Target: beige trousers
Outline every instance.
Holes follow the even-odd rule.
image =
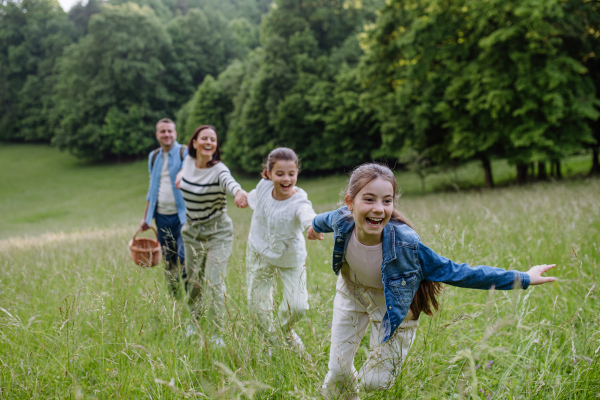
[[[419,321],[411,320],[412,314],[406,318],[394,334],[387,342],[380,344],[380,324],[386,312],[386,307],[383,289],[365,287],[351,280],[348,267],[345,263],[337,282],[331,334],[331,344],[328,371],[321,391],[325,399],[358,399],[358,393],[388,388],[393,383],[402,363],[412,344]],[[357,373],[354,365],[354,357],[370,322],[371,327],[370,340],[370,352],[366,361]]]
[[[247,297],[250,311],[256,313],[260,325],[264,332],[271,336],[276,328],[282,328],[287,332],[301,319],[309,308],[305,265],[297,265],[286,268],[274,266],[268,263],[257,253],[248,247],[246,260],[247,264]],[[273,295],[274,285],[278,279],[281,279],[283,299],[278,309],[277,319],[273,321],[273,312],[274,308]]]
[[[186,221],[181,232],[185,248],[186,287],[188,294],[188,307],[192,315],[198,319],[203,307],[209,310],[209,316],[216,324],[220,326],[225,311],[224,302],[226,291],[225,281],[228,261],[232,252],[233,238],[233,225],[229,216],[224,213],[219,216],[204,223],[198,222]]]

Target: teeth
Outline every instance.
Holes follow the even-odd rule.
[[[382,218],[368,218],[371,220],[376,222],[380,222],[384,219]]]

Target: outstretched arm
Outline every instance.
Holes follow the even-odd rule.
[[[500,268],[481,265],[471,267],[465,263],[456,263],[436,253],[431,249],[421,243],[418,243],[418,258],[425,279],[435,282],[440,282],[459,287],[479,289],[487,290],[493,287],[500,290],[508,290],[516,288],[521,288],[525,289],[532,283],[531,279],[535,279],[536,284],[545,283],[541,281],[547,279],[540,276],[544,271],[540,271],[535,267],[531,269],[531,274],[514,270],[508,271]]]

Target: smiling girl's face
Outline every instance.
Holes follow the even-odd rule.
[[[295,192],[294,187],[297,181],[298,167],[295,161],[289,160],[278,160],[273,165],[270,171],[267,171],[267,175],[272,181],[274,185],[273,194],[273,198],[277,200],[285,200],[291,197]]]
[[[394,191],[392,183],[380,178],[376,178],[363,187],[352,200],[349,195],[344,198],[349,209],[353,214],[357,238],[359,242],[365,245],[376,245],[382,242],[382,234],[384,226],[388,223],[394,210]]]

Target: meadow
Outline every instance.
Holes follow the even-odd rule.
[[[308,242],[309,312],[296,328],[313,360],[306,362],[284,344],[273,346],[260,340],[253,320],[246,311],[245,248],[252,210],[238,210],[229,198],[229,213],[235,224],[234,253],[229,262],[227,308],[229,322],[222,332],[226,347],[217,348],[208,340],[211,323],[203,317],[198,335],[185,335],[190,320],[181,291],[179,300],[169,297],[161,268],[141,269],[131,262],[126,248],[141,219],[148,182],[146,162],[89,166],[46,146],[0,146],[0,166],[6,172],[0,176],[0,398],[13,399],[69,398],[78,399],[168,399],[193,398],[316,399],[327,369],[330,324],[336,277],[331,270],[331,234],[323,242]],[[600,180],[584,177],[519,186],[507,185],[514,177],[513,168],[500,161],[494,163],[495,180],[505,187],[492,190],[479,189],[483,178],[479,166],[472,164],[449,171],[439,171],[428,177],[425,195],[417,176],[403,171],[397,174],[403,194],[398,207],[411,219],[423,242],[440,254],[456,261],[524,270],[535,264],[556,263],[557,282],[521,291],[476,291],[445,286],[440,311],[433,317],[421,316],[417,337],[394,386],[388,391],[361,395],[361,399],[590,399],[600,397],[600,224]],[[307,191],[317,213],[335,208],[347,177],[342,175],[298,180],[298,185]],[[587,156],[569,158],[563,167],[566,175],[580,175],[590,166]],[[354,363],[359,367],[365,359],[369,345],[366,334]],[[257,182],[257,178],[239,179],[247,191]]]

